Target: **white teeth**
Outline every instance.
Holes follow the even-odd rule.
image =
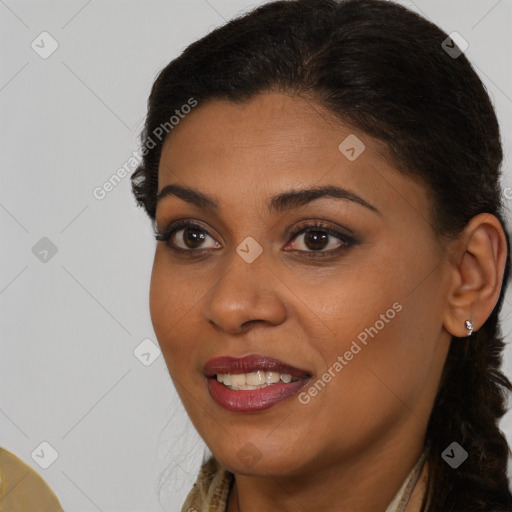
[[[280,378],[280,374],[278,372],[268,371],[264,373],[266,373],[266,383],[269,384],[277,383],[278,382]]]
[[[249,383],[246,382],[245,374],[237,374],[229,375],[228,373],[228,378],[230,375],[231,379],[231,385],[240,387]]]
[[[232,384],[231,377],[229,374],[217,374],[216,378],[218,382],[224,383],[226,385],[230,385]]]
[[[284,383],[290,383],[293,377],[289,374],[282,374],[272,371],[258,371],[244,374],[216,374],[217,381],[232,389],[251,390],[263,388],[269,385],[275,384],[281,381]]]
[[[265,372],[261,371],[256,371],[258,372],[253,372],[248,374],[247,373],[245,378],[248,385],[255,386],[257,386],[265,383]]]

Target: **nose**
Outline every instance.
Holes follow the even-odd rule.
[[[263,253],[252,263],[248,263],[233,250],[233,255],[228,261],[223,274],[212,289],[205,302],[204,315],[206,320],[217,328],[227,333],[236,334],[245,332],[254,324],[259,323],[270,326],[278,326],[286,320],[287,311],[282,294],[285,287],[271,268]]]

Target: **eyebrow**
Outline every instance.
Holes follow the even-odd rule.
[[[273,211],[279,213],[284,211],[298,208],[320,198],[327,197],[349,200],[365,207],[370,210],[380,214],[378,209],[357,195],[343,188],[332,185],[326,186],[294,190],[278,194],[271,199],[268,204],[269,211]],[[219,203],[213,198],[201,192],[175,184],[171,184],[164,187],[158,194],[156,200],[157,204],[164,198],[170,196],[175,196],[198,207],[198,208],[212,212],[218,212],[219,208]]]

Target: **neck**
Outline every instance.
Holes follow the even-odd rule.
[[[315,512],[320,509],[324,512],[352,511],[365,512],[384,512],[395,496],[421,455],[422,445],[412,450],[410,444],[405,446],[405,450],[388,449],[370,457],[348,462],[340,462],[324,468],[315,467],[306,474],[289,478],[269,476],[255,476],[235,475],[235,479],[228,503],[228,512],[254,512],[262,510],[270,512],[290,512],[299,509],[303,512]],[[422,474],[412,494],[405,512],[419,512],[425,489],[425,482],[427,474],[427,465],[425,464]]]

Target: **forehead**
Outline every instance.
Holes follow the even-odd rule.
[[[172,145],[174,152],[184,141],[188,146],[219,152],[226,147],[233,153],[240,150],[263,153],[268,148],[274,153],[280,150],[286,150],[287,158],[295,154],[305,157],[316,152],[311,150],[337,149],[343,133],[350,133],[359,131],[350,128],[331,112],[317,102],[301,96],[292,96],[282,93],[266,93],[257,95],[246,102],[238,103],[226,100],[210,100],[199,106],[182,120],[172,131],[165,144],[165,149]],[[365,135],[370,151],[379,151],[383,157],[388,155],[385,145]],[[193,158],[195,154],[189,154],[189,158]]]
[[[418,211],[424,219],[429,206],[424,185],[397,172],[390,158],[385,144],[348,125],[315,101],[302,97],[279,93],[267,93],[258,95],[243,104],[225,100],[213,100],[200,104],[175,127],[164,144],[159,167],[159,191],[168,184],[181,182],[210,193],[219,198],[229,199],[235,196],[249,204],[256,197],[268,196],[291,187],[333,184],[357,191],[380,209],[386,209],[398,200],[404,207]]]

